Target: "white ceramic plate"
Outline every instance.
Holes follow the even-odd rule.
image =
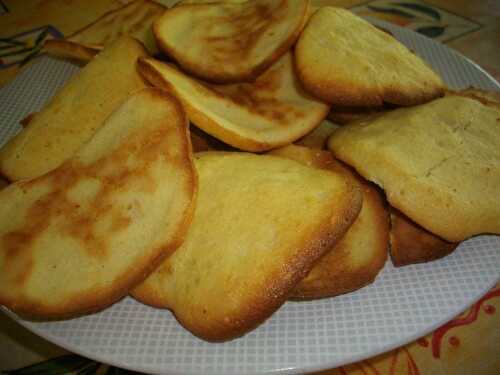
[[[176,374],[211,374],[300,373],[334,367],[369,357],[399,346],[426,334],[457,315],[487,292],[498,281],[500,266],[500,236],[481,236],[463,243],[453,254],[439,261],[395,269],[389,261],[375,283],[356,292],[334,298],[308,302],[289,302],[257,329],[243,337],[226,343],[207,343],[193,336],[179,325],[170,312],[147,307],[128,297],[100,313],[66,321],[35,323],[22,320],[11,313],[7,313],[31,331],[69,350],[97,360],[118,366],[145,372]],[[68,63],[44,57],[0,91],[0,145],[17,131],[19,120],[29,113],[38,110],[78,68]],[[474,63],[438,43],[401,28],[382,23],[385,28],[432,65],[452,89],[471,86],[498,91],[500,86]]]

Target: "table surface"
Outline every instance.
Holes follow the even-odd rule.
[[[346,366],[321,372],[316,374],[382,375],[389,374],[500,374],[500,313],[500,283],[479,301],[454,319],[430,334],[414,342],[379,356]],[[379,0],[367,1],[345,0],[311,0],[316,5],[334,5],[349,8],[361,15],[376,17],[416,31],[435,39],[460,52],[477,63],[499,82],[500,78],[500,1],[432,0]],[[104,13],[127,2],[122,0],[0,0],[0,38],[8,38],[24,33],[33,33],[38,35],[45,30],[54,35],[68,35],[79,29]],[[22,373],[30,366],[31,373],[51,374],[63,368],[62,373],[75,373],[83,369],[85,374],[132,373],[80,357],[52,344],[25,329],[0,312],[0,371],[15,370],[11,373]],[[0,53],[0,86],[12,79],[21,70],[40,52],[38,46],[45,36],[41,36],[29,51],[19,54],[6,56]],[[161,0],[166,6],[172,5],[176,0]]]

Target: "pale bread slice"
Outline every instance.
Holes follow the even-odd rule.
[[[117,9],[114,9],[104,14],[93,22],[64,39],[48,39],[44,44],[44,51],[60,57],[87,61],[90,60],[107,45],[113,42],[123,35],[128,35],[140,40],[151,54],[156,54],[158,51],[152,29],[152,25],[155,20],[160,17],[167,8],[155,1],[149,0],[134,0]]]
[[[139,72],[153,85],[170,91],[180,98],[184,105],[191,122],[206,132],[226,143],[242,150],[258,152],[267,150],[291,143],[309,132],[317,126],[327,114],[329,106],[313,98],[301,89],[293,71],[292,55],[288,53],[279,60],[254,82],[225,85],[208,84],[195,80],[174,67],[151,58],[147,58],[139,60]]]
[[[199,193],[193,221],[184,244],[157,269],[144,283],[134,289],[132,295],[140,301],[157,307],[171,309],[181,324],[194,334],[206,340],[215,341],[232,339],[256,327],[282,305],[295,286],[309,271],[313,265],[345,232],[359,212],[362,201],[361,192],[342,175],[327,171],[314,169],[280,157],[236,152],[208,152],[195,155],[195,164],[199,178]]]
[[[298,37],[305,23],[310,0],[256,0],[240,3],[191,4],[174,7],[166,11],[163,16],[154,23],[154,33],[160,49],[176,61],[187,72],[205,80],[217,83],[230,83],[254,80],[291,48]]]
[[[406,106],[423,103],[443,95],[444,85],[439,76],[417,56],[390,35],[384,32],[347,10],[333,7],[323,7],[314,13],[301,35],[295,47],[295,61],[298,75],[306,90],[332,105],[370,107],[382,106],[386,102]]]
[[[193,215],[197,182],[188,138],[187,119],[180,103],[170,95],[157,89],[145,89],[133,95],[112,114],[95,136],[72,157],[55,170],[34,179],[16,182],[0,192],[0,303],[17,313],[39,318],[64,318],[101,309],[111,304],[128,293],[129,289],[142,281],[161,261],[181,244]]]
[[[329,140],[329,147],[339,159],[354,167],[359,173],[385,190],[389,203],[425,229],[450,242],[457,242],[481,233],[500,233],[500,128],[499,124],[500,112],[497,108],[463,96],[449,95],[417,107],[397,109],[376,118],[372,121],[362,121],[349,124],[337,130]]]
[[[392,207],[389,208],[391,221],[390,240],[390,252],[393,264],[398,267],[412,264],[432,261],[442,258],[455,250],[459,243],[446,241],[431,233],[412,221],[398,210]]]
[[[334,296],[353,291],[372,283],[384,266],[387,259],[389,240],[389,219],[387,210],[384,205],[382,194],[375,186],[347,168],[334,158],[331,152],[311,149],[302,146],[290,145],[282,148],[270,151],[269,154],[292,159],[310,167],[334,171],[340,174],[344,174],[354,185],[358,185],[363,193],[363,204],[360,213],[345,235],[318,261],[308,274],[295,288],[290,297],[294,299],[314,299]]]
[[[136,70],[136,62],[139,57],[147,56],[147,52],[139,42],[130,37],[121,37],[105,49],[94,59],[77,73],[44,107],[30,119],[30,125],[21,131],[0,150],[0,173],[12,181],[39,176],[57,167],[92,137],[112,111],[133,92],[146,87],[145,82]]]
[[[294,143],[300,146],[303,146],[314,149],[326,149],[328,139],[339,126],[339,125],[327,120],[323,120],[318,126],[305,136],[301,138]]]

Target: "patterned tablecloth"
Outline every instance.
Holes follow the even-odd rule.
[[[379,356],[346,366],[321,372],[321,374],[377,375],[394,374],[500,374],[500,307],[500,282],[475,304],[454,319],[428,335],[414,342]],[[425,2],[412,0],[379,0],[369,1],[343,0],[314,0],[315,5],[330,4],[350,8],[358,14],[379,18],[413,30],[440,41],[464,54],[479,64],[496,79],[500,81],[500,2],[495,0],[478,2],[434,0]],[[107,11],[122,5],[127,0],[0,0],[0,86],[12,79],[21,70],[32,62],[40,52],[43,41],[50,36],[58,38],[72,33]],[[0,372],[15,374],[62,374],[71,373],[86,374],[131,373],[68,352],[32,334],[0,312]],[[161,1],[168,7],[177,1]]]

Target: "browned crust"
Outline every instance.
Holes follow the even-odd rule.
[[[340,240],[359,214],[362,203],[362,194],[357,186],[348,182],[348,189],[346,193],[350,197],[345,201],[349,203],[339,209],[338,202],[334,202],[331,212],[335,212],[330,221],[319,226],[315,232],[302,239],[302,244],[296,247],[304,250],[297,251],[295,256],[288,264],[284,264],[278,272],[268,277],[267,281],[263,283],[266,287],[253,292],[253,295],[241,310],[233,315],[239,318],[227,317],[214,321],[197,321],[177,315],[174,308],[170,309],[180,324],[195,335],[205,340],[213,342],[227,341],[241,336],[261,324],[268,318],[286,301],[296,285],[305,277],[317,261],[322,256]],[[159,301],[152,288],[143,288],[138,294],[136,289],[133,294],[142,302],[155,307],[165,308],[165,304]]]
[[[31,112],[22,119],[19,122],[22,127],[25,128],[27,127],[37,113],[38,112]]]
[[[328,77],[311,74],[311,67],[309,62],[303,60],[301,56],[300,50],[304,48],[301,43],[302,39],[300,37],[296,47],[295,60],[296,73],[305,89],[311,94],[319,99],[331,104],[346,107],[369,107],[376,108],[383,107],[385,103],[395,104],[402,106],[411,106],[425,103],[444,95],[445,91],[445,86],[438,86],[428,87],[433,84],[429,82],[424,89],[422,87],[417,91],[408,92],[408,88],[398,90],[391,86],[386,86],[380,89],[376,88],[364,87],[358,85],[352,84],[348,77]],[[391,34],[380,30],[374,26],[375,31],[382,32],[399,43]],[[421,59],[423,63],[433,71],[433,69],[426,62]]]
[[[425,91],[414,92],[410,94],[400,90],[396,90],[390,87],[383,88],[382,90],[360,87],[351,84],[347,81],[343,81],[336,77],[332,80],[325,77],[318,78],[311,76],[307,70],[300,67],[296,67],[296,73],[305,89],[311,94],[319,99],[331,104],[346,107],[363,107],[382,108],[385,103],[394,104],[402,106],[411,106],[425,103],[444,95],[445,91],[444,87],[437,86]]]
[[[393,264],[398,267],[412,264],[432,261],[443,257],[453,252],[460,242],[449,242],[433,234],[417,224],[410,219],[401,212],[393,207],[390,207],[391,228],[390,235],[390,251]]]
[[[182,96],[177,94],[175,87],[163,78],[148,62],[148,58],[138,58],[138,71],[148,82],[155,86],[172,93],[177,96],[184,106],[191,122],[210,135],[232,146],[245,151],[258,152],[268,151],[268,150],[288,144],[296,140],[292,138],[277,142],[271,143],[259,141],[246,137],[240,135],[219,125],[218,123],[207,116],[202,112],[193,107],[188,100],[183,100]],[[317,126],[325,116],[321,114],[316,121],[312,122],[310,128],[304,128],[303,133],[296,136],[297,139],[306,134]]]
[[[160,96],[172,101],[176,109],[177,115],[181,118],[182,128],[178,129],[183,133],[182,141],[185,159],[183,164],[187,173],[189,194],[192,198],[185,210],[184,217],[173,236],[164,245],[152,252],[151,256],[145,259],[140,263],[133,264],[117,278],[116,282],[105,290],[97,289],[91,290],[69,299],[55,306],[23,297],[16,299],[0,298],[0,305],[3,305],[18,314],[29,319],[44,320],[53,320],[66,319],[102,310],[126,296],[132,288],[145,280],[149,274],[161,264],[163,260],[178,248],[184,240],[193,217],[198,187],[196,170],[194,169],[192,151],[189,135],[188,120],[180,102],[172,95],[159,89],[152,88],[143,90],[149,90],[154,95]]]
[[[413,179],[411,184],[405,186],[404,190],[398,189],[392,189],[391,181],[405,181],[412,177],[407,173],[393,160],[388,159],[384,156],[377,155],[379,164],[384,165],[387,170],[391,170],[391,176],[387,186],[382,186],[377,180],[370,169],[365,166],[367,160],[363,158],[358,159],[356,156],[344,151],[340,145],[333,147],[330,142],[335,137],[335,133],[329,140],[328,146],[337,158],[349,165],[353,166],[359,174],[366,178],[375,182],[386,192],[386,197],[390,205],[399,210],[411,220],[429,232],[447,241],[457,243],[465,240],[475,235],[483,233],[500,234],[497,229],[491,229],[485,230],[484,226],[489,225],[483,218],[478,216],[474,227],[467,222],[464,215],[455,216],[452,220],[437,220],[435,215],[426,214],[421,210],[417,209],[418,205],[408,204],[410,196],[417,203],[422,196],[421,192],[425,191],[433,196],[442,209],[446,209],[449,214],[451,201],[448,191],[440,190],[437,194],[426,184],[417,179]],[[440,217],[443,218],[442,212]]]
[[[282,56],[293,46],[299,37],[307,21],[310,0],[303,0],[307,3],[302,20],[292,34],[284,41],[277,48],[270,56],[257,65],[246,70],[238,74],[229,74],[222,72],[218,72],[205,68],[196,62],[185,60],[181,58],[177,55],[175,46],[170,45],[161,37],[160,26],[161,21],[171,15],[173,11],[180,9],[175,7],[166,11],[162,17],[153,23],[153,33],[159,48],[175,61],[176,61],[183,70],[194,76],[212,83],[224,84],[242,82],[249,82],[253,81]],[[182,6],[183,10],[190,7],[210,6],[212,4],[186,4]]]
[[[374,251],[377,256],[370,255],[374,261],[364,267],[358,267],[353,269],[349,263],[345,261],[351,250],[343,240],[339,242],[318,261],[312,270],[321,273],[312,279],[305,278],[296,286],[290,298],[296,300],[311,299],[329,297],[348,292],[358,289],[372,282],[384,266],[387,259],[387,252],[389,240],[389,219],[382,194],[376,186],[363,178],[351,168],[336,160],[330,152],[326,151],[308,150],[313,157],[311,166],[315,168],[330,170],[346,175],[360,187],[363,192],[363,205],[367,205],[371,208],[370,221],[366,224],[376,227],[376,236],[374,240]],[[291,158],[300,162],[300,154],[308,148],[292,145],[270,152],[274,155]]]
[[[342,248],[338,249],[334,246],[330,251],[334,252],[339,251],[339,257],[335,259],[335,263],[331,262],[328,266],[328,274],[323,274],[321,279],[311,280],[310,282],[306,279],[299,283],[292,294],[291,299],[298,300],[308,300],[335,296],[357,290],[373,282],[386,263],[388,255],[389,233],[389,218],[381,194],[376,188],[366,181],[362,183],[363,194],[363,204],[369,204],[375,212],[372,218],[371,225],[377,228],[377,233],[372,245],[377,256],[370,255],[372,262],[366,266],[351,268],[351,265],[342,262],[342,258],[348,255],[350,248]],[[342,246],[340,242],[337,246]],[[322,262],[321,258],[318,263]]]
[[[358,215],[362,202],[362,195],[353,185],[349,192],[352,204],[342,208],[342,213],[333,218],[331,222],[323,225],[311,236],[303,239],[301,247],[303,251],[298,252],[294,258],[274,275],[270,276],[265,284],[266,288],[262,290],[263,294],[256,294],[238,314],[239,319],[230,319],[207,323],[198,324],[188,319],[185,320],[176,315],[179,322],[187,329],[197,336],[205,340],[213,342],[227,341],[238,337],[255,328],[261,324],[268,318],[288,299],[294,288],[310,271],[318,259],[330,249],[340,240]]]
[[[74,59],[84,61],[90,61],[102,48],[95,46],[88,46],[78,43],[73,42],[68,40],[58,40],[53,39],[47,40],[44,44],[43,51],[55,56],[63,58]]]

